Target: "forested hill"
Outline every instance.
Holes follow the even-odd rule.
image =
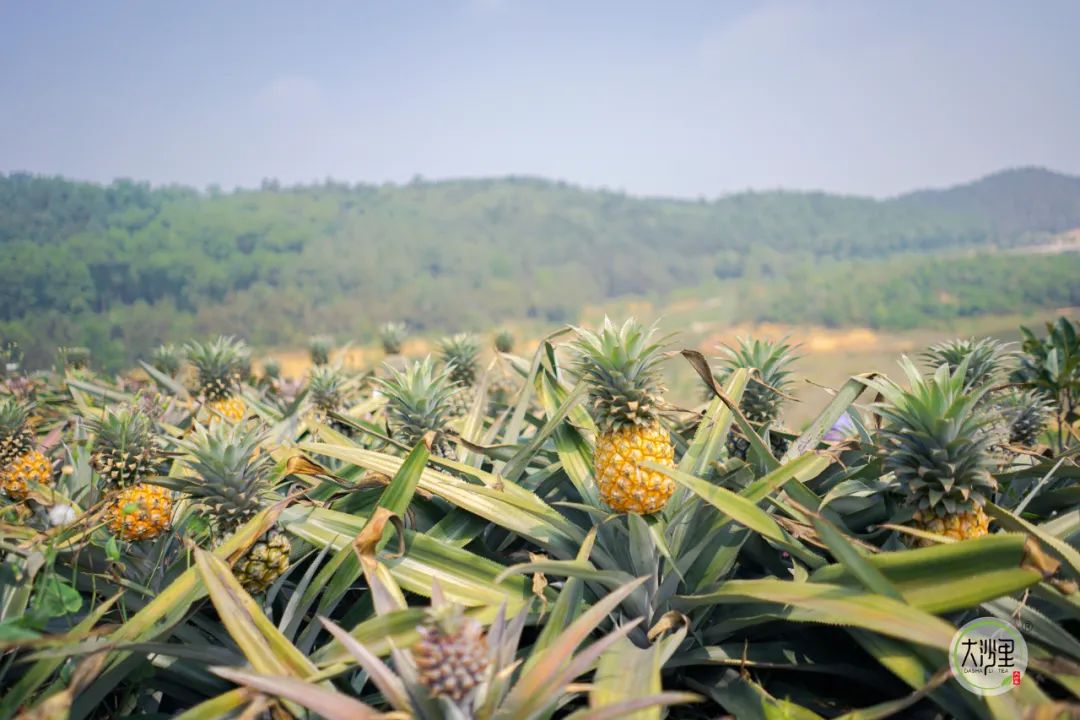
[[[708,289],[726,283],[751,283],[759,292],[745,311],[764,318],[784,311],[762,300],[761,288],[776,285],[791,295],[788,278],[843,277],[843,263],[881,264],[873,292],[885,292],[891,256],[932,286],[943,262],[918,262],[925,253],[947,254],[954,269],[949,284],[973,252],[994,252],[1043,241],[1049,234],[1080,226],[1080,179],[1027,168],[1004,172],[965,186],[884,200],[791,192],[751,192],[705,201],[641,198],[534,179],[416,182],[404,186],[325,184],[284,188],[267,181],[261,189],[226,193],[119,181],[107,186],[20,174],[0,175],[0,339],[17,339],[32,361],[43,362],[56,344],[90,344],[106,363],[117,363],[163,340],[226,331],[266,345],[300,341],[318,331],[363,338],[381,321],[401,318],[420,328],[474,328],[507,318],[573,319],[582,305],[635,294],[659,298],[677,291]],[[1028,304],[1068,304],[1077,293],[1077,255],[1054,263],[1055,286],[1039,279],[1050,258],[1014,258],[1009,261],[1034,289],[1021,295]],[[800,317],[836,324],[918,322],[917,316],[861,316],[858,301],[848,310],[800,304]]]

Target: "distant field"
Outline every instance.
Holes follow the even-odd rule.
[[[796,364],[796,382],[792,394],[799,400],[789,406],[785,422],[797,429],[811,419],[829,399],[824,388],[837,388],[851,375],[874,371],[896,376],[899,370],[896,363],[901,354],[915,355],[932,343],[955,337],[992,336],[1005,341],[1018,341],[1020,325],[1036,328],[1061,315],[1080,320],[1080,308],[1066,308],[1052,312],[978,317],[955,322],[947,326],[900,332],[882,332],[864,328],[833,329],[817,327],[764,324],[753,325],[734,323],[724,313],[723,299],[683,300],[659,309],[646,302],[625,303],[616,306],[588,308],[582,321],[590,325],[600,321],[605,313],[621,318],[633,315],[650,321],[659,318],[663,331],[677,333],[675,348],[694,347],[712,358],[718,345],[746,336],[775,339],[786,337],[801,346],[804,355]],[[684,407],[692,407],[700,401],[698,378],[688,364],[676,357],[668,365],[669,401]],[[309,366],[306,349],[288,348],[267,353],[278,359],[286,376],[301,376]],[[335,359],[350,367],[365,367],[382,361],[382,350],[370,347],[353,347],[337,353]],[[517,351],[523,354],[531,353],[544,333],[555,331],[557,327],[534,324],[512,327],[519,340]],[[405,347],[405,355],[419,357],[432,351],[434,338],[410,338]],[[485,351],[485,358],[490,358],[490,349]]]

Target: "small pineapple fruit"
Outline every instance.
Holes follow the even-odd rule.
[[[980,402],[988,387],[967,389],[967,366],[963,362],[952,372],[945,363],[931,376],[923,376],[906,357],[901,363],[911,383],[908,391],[887,380],[875,380],[874,385],[886,400],[874,406],[886,422],[880,433],[880,451],[885,469],[892,471],[903,487],[909,504],[915,508],[913,527],[961,540],[987,535],[989,519],[982,507],[997,484],[991,472],[995,465],[992,435],[985,431],[986,426],[994,422],[994,414]]]
[[[512,333],[506,329],[501,329],[495,336],[494,342],[496,350],[501,353],[510,353],[514,350],[515,339]]]
[[[450,400],[451,412],[456,416],[464,415],[469,411],[475,397],[475,386],[479,369],[478,355],[479,351],[479,343],[473,335],[461,333],[442,339],[439,344],[440,357],[447,367],[450,379],[460,390]]]
[[[344,379],[338,369],[330,366],[323,365],[313,368],[309,376],[308,385],[309,397],[317,411],[323,414],[339,410],[344,402]]]
[[[330,354],[333,348],[333,339],[328,336],[315,336],[309,339],[309,353],[312,364],[316,366],[324,366],[328,364],[330,359]]]
[[[1043,393],[1032,390],[1014,391],[1006,395],[1001,405],[1003,413],[1008,423],[1010,445],[1029,447],[1035,446],[1054,414],[1053,404]]]
[[[259,446],[261,438],[256,430],[237,425],[214,423],[208,428],[198,426],[190,439],[177,442],[187,453],[186,463],[195,475],[184,479],[181,487],[205,513],[216,536],[220,538],[227,536],[256,515],[275,498],[268,482],[273,461]],[[233,573],[248,593],[263,592],[288,569],[291,545],[287,537],[276,527],[269,530],[234,564]]]
[[[95,434],[90,459],[91,465],[105,483],[106,487],[119,490],[106,507],[106,525],[115,537],[131,542],[154,539],[170,530],[173,502],[172,493],[167,489],[142,482],[146,476],[157,473],[162,456],[152,418],[137,408],[106,409],[102,417],[89,420],[88,425]]]
[[[420,639],[411,649],[417,672],[418,682],[434,697],[444,697],[459,704],[483,681],[492,661],[485,633],[481,624],[474,619],[465,616],[460,606],[443,605],[429,610],[423,625],[418,628]]]
[[[402,346],[407,333],[407,329],[405,323],[395,322],[387,322],[379,328],[379,338],[385,355],[390,356],[399,355],[402,350]]]
[[[222,336],[210,343],[193,343],[187,347],[188,358],[196,369],[199,392],[212,410],[231,422],[240,422],[246,416],[246,405],[239,395],[240,385],[247,376],[250,363],[247,347],[241,342],[231,337]]]
[[[29,484],[33,482],[44,485],[51,485],[53,478],[52,465],[44,454],[34,448],[34,435],[29,422],[29,407],[11,396],[0,401],[0,486],[12,500],[19,501],[26,499],[29,491]]]
[[[151,540],[160,536],[170,529],[173,505],[172,492],[166,488],[146,483],[141,483],[121,489],[108,506],[105,517],[107,527],[113,535],[127,542]]]
[[[414,446],[429,432],[435,432],[433,452],[442,457],[451,459],[455,457],[454,447],[446,437],[451,417],[450,400],[459,389],[451,382],[447,370],[439,371],[429,355],[422,361],[416,361],[404,370],[398,370],[386,365],[387,378],[375,378],[378,386],[387,399],[386,415],[389,432],[392,436],[408,446]]]
[[[161,345],[152,352],[151,363],[154,368],[166,375],[174,377],[178,374],[183,363],[183,351],[172,343]]]
[[[644,460],[672,467],[674,450],[669,433],[660,422],[658,411],[663,391],[659,373],[663,344],[653,340],[656,328],[645,328],[632,318],[619,328],[607,318],[599,333],[579,329],[575,349],[578,355],[577,367],[589,390],[589,399],[599,431],[594,452],[595,474],[602,499],[613,511],[649,514],[661,510],[674,492],[674,480],[660,472],[640,466]]]
[[[724,345],[720,349],[724,354],[719,358],[722,366],[718,379],[722,383],[734,370],[742,368],[755,371],[746,387],[739,408],[760,433],[775,426],[779,418],[784,400],[783,393],[791,384],[792,365],[797,358],[794,347],[784,340],[777,341],[740,339],[737,346]],[[748,440],[736,429],[732,429],[727,440],[727,448],[730,456],[746,460],[750,446]],[[786,453],[788,441],[776,432],[770,434],[771,452],[778,457]]]
[[[930,367],[935,369],[946,364],[953,373],[966,359],[964,383],[967,390],[1001,381],[1016,357],[1010,346],[991,338],[977,340],[971,338],[947,341],[929,347],[922,354],[923,361]]]

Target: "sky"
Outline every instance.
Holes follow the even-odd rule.
[[[880,196],[967,181],[1008,167],[1036,165],[1080,175],[1080,1],[812,0],[786,1],[485,0],[211,1],[157,2],[110,0],[89,3],[0,0],[0,172],[25,171],[106,182],[118,177],[206,187],[256,186],[266,177],[288,184],[333,179],[351,182],[406,182],[417,175],[427,178],[532,175],[643,195],[710,197],[745,189],[813,189]]]

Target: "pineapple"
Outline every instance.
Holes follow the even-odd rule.
[[[125,408],[117,410],[106,410],[102,417],[87,422],[96,435],[90,455],[91,465],[108,486],[120,491],[109,500],[106,510],[106,525],[115,536],[129,542],[148,540],[158,537],[170,529],[173,502],[172,493],[167,489],[141,482],[147,475],[156,474],[162,457],[151,416],[138,410]]]
[[[509,330],[503,329],[498,332],[495,336],[494,342],[496,350],[500,353],[511,353],[514,348],[515,339],[513,335]]]
[[[400,355],[404,339],[407,333],[407,329],[404,323],[390,322],[381,326],[379,330],[379,337],[384,353],[388,356]]]
[[[1054,412],[1052,403],[1042,392],[1031,390],[1014,390],[1005,396],[1001,404],[1002,412],[1008,423],[1008,441],[1010,445],[1026,447],[1032,447],[1036,445],[1040,436],[1046,428]]]
[[[192,439],[177,442],[188,454],[187,463],[196,477],[183,479],[181,487],[207,515],[213,532],[219,538],[227,536],[256,515],[273,499],[268,476],[272,466],[271,458],[258,447],[261,439],[257,431],[240,426],[215,423],[208,428],[197,426]],[[267,531],[234,565],[233,572],[237,579],[249,593],[263,592],[288,569],[291,544],[283,532],[275,527]]]
[[[444,605],[432,608],[427,612],[424,624],[418,628],[420,639],[411,649],[417,672],[417,681],[434,697],[445,697],[458,704],[464,699],[483,681],[491,663],[487,640],[482,626],[476,619],[465,617],[461,607],[456,605]]]
[[[231,422],[240,422],[246,416],[246,405],[239,395],[239,387],[247,376],[250,362],[247,348],[242,342],[230,337],[223,336],[210,343],[192,343],[187,349],[189,360],[196,367],[199,392],[212,410]]]
[[[309,353],[312,364],[316,366],[324,366],[329,363],[330,355],[333,348],[333,339],[327,336],[313,336],[309,342]]]
[[[151,363],[154,368],[166,375],[174,377],[178,374],[183,362],[182,351],[174,345],[170,343],[159,346],[152,354]]]
[[[948,366],[951,372],[955,371],[966,358],[967,362],[964,381],[967,390],[1001,381],[1016,355],[1009,346],[991,338],[976,340],[972,338],[947,341],[931,346],[922,353],[922,358],[928,366],[935,369],[944,364]]]
[[[439,344],[439,353],[448,370],[450,380],[461,390],[450,398],[451,413],[456,416],[466,415],[475,397],[475,386],[479,369],[478,362],[479,344],[474,336],[462,333],[442,339]]]
[[[450,400],[459,390],[451,382],[447,371],[439,371],[430,355],[422,361],[415,362],[403,371],[386,366],[388,377],[375,379],[387,400],[386,414],[389,432],[394,437],[409,446],[414,446],[429,432],[435,432],[434,452],[441,457],[453,459],[456,455],[453,446],[446,437],[451,417]]]
[[[631,318],[619,329],[608,318],[599,333],[580,329],[574,346],[578,356],[577,368],[589,389],[589,399],[599,431],[594,452],[595,473],[602,499],[613,511],[649,514],[661,510],[674,492],[674,481],[660,472],[642,467],[639,463],[649,461],[672,467],[674,450],[668,431],[661,424],[658,413],[663,391],[659,370],[663,343],[653,340],[655,328],[647,329]]]
[[[756,370],[744,392],[740,408],[749,421],[762,433],[774,426],[779,418],[784,398],[782,393],[791,385],[791,366],[796,359],[795,348],[784,340],[777,341],[740,339],[737,347],[726,345],[720,348],[724,354],[720,359],[722,368],[718,379],[722,382],[734,370],[742,368]],[[746,461],[749,449],[749,441],[734,428],[727,439],[728,454]],[[769,436],[772,453],[778,457],[787,451],[788,440],[774,431]]]
[[[344,423],[329,418],[329,413],[341,411],[346,402],[345,391],[345,379],[338,368],[325,365],[313,368],[310,374],[308,382],[308,395],[310,399],[318,417],[343,434],[350,435],[352,429]]]
[[[105,518],[108,529],[115,536],[127,542],[134,542],[154,539],[170,530],[173,504],[172,492],[166,488],[144,483],[140,483],[120,490],[107,507]]]
[[[966,361],[953,370],[945,363],[931,376],[922,376],[910,361],[904,358],[902,364],[910,380],[911,390],[904,390],[888,380],[871,381],[886,400],[875,407],[886,423],[880,433],[880,452],[885,468],[893,473],[904,489],[908,504],[914,508],[913,527],[959,540],[987,535],[989,519],[983,507],[988,496],[996,489],[997,483],[990,471],[995,467],[994,437],[984,429],[994,421],[994,413],[981,402],[988,387],[967,390],[968,375]]]
[[[90,352],[89,348],[81,346],[66,346],[58,348],[58,352],[63,368],[70,371],[82,371],[89,368],[90,358]]]
[[[29,483],[34,482],[44,485],[51,485],[53,477],[52,466],[47,457],[34,448],[34,435],[30,426],[29,415],[30,408],[11,396],[0,401],[0,486],[12,500],[19,501],[26,499],[29,491]]]

